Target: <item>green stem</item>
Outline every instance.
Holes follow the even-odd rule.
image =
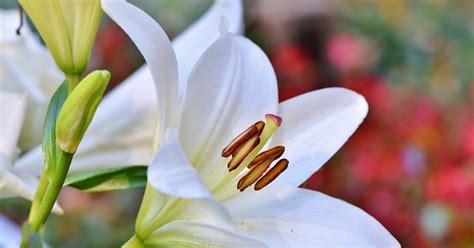
[[[70,94],[79,83],[81,80],[81,74],[65,74],[65,76],[68,81],[68,93]]]
[[[135,235],[123,245],[122,244],[122,248],[145,248],[145,244],[143,242],[138,236]]]
[[[70,164],[72,160],[73,154],[62,152],[59,156],[56,167],[56,171],[50,179],[46,173],[41,176],[41,180],[48,180],[46,190],[43,189],[44,193],[39,190],[37,191],[37,195],[44,194],[41,198],[35,196],[35,201],[39,201],[39,203],[35,202],[34,201],[33,206],[37,206],[37,208],[31,210],[28,222],[29,222],[33,231],[38,232],[43,225],[46,221],[52,209],[61,190],[68,172]]]
[[[31,217],[36,215],[37,210],[39,207],[46,191],[48,187],[49,183],[49,178],[46,176],[41,176],[36,191],[32,204],[29,216],[30,219]],[[40,174],[46,174],[46,166],[43,170],[44,171]]]

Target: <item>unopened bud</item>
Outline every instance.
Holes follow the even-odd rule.
[[[58,116],[56,127],[56,138],[59,145],[62,150],[68,153],[75,153],[75,152],[83,137],[87,129],[104,94],[110,78],[110,72],[103,70],[105,71],[95,71],[86,76],[68,97],[65,102]]]
[[[101,0],[19,0],[19,2],[30,18],[49,49],[58,67],[66,74],[81,74],[87,67],[88,60],[100,21],[102,15]]]

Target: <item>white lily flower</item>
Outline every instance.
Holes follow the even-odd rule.
[[[117,87],[105,96],[98,108],[92,121],[75,155],[71,166],[70,173],[74,173],[116,166],[149,164],[152,156],[151,149],[153,142],[153,135],[156,123],[156,96],[149,67],[148,65],[144,65]],[[242,9],[239,1],[216,0],[207,12],[173,41],[173,46],[177,54],[177,62],[183,78],[187,78],[187,76],[200,56],[219,36],[218,28],[213,29],[209,27],[224,15],[228,17],[230,24],[229,29],[239,33],[242,29]],[[36,185],[38,177],[43,166],[43,156],[39,140],[43,123],[44,117],[44,111],[41,121],[35,122],[35,129],[27,129],[31,132],[35,131],[38,135],[38,141],[33,142],[37,147],[19,157],[15,164],[15,169],[23,173],[29,173],[32,184]],[[9,30],[8,35],[14,34],[18,19],[18,12],[10,13],[15,21],[5,23]],[[45,111],[48,100],[61,80],[49,80],[55,84],[51,91],[45,99]],[[50,65],[55,68],[54,63],[50,58]],[[0,197],[7,196],[0,193]],[[192,55],[187,55],[192,51]]]
[[[20,196],[27,199],[32,200],[34,196],[37,181],[36,174],[21,170],[13,166],[15,160],[20,151],[17,144],[20,133],[25,116],[27,105],[27,95],[0,91],[0,115],[2,119],[0,126],[0,137],[2,137],[0,144],[0,198],[15,196]],[[54,208],[55,213],[61,213],[62,211],[57,204]]]
[[[41,139],[41,128],[43,124],[49,100],[56,89],[62,81],[63,75],[57,68],[51,56],[46,49],[40,42],[37,36],[36,37],[25,24],[21,30],[21,35],[16,35],[16,29],[20,22],[19,14],[18,10],[0,10],[0,21],[1,25],[0,34],[0,90],[4,91],[28,94],[28,102],[26,115],[20,137],[19,144],[22,151],[28,150],[38,145]]]
[[[339,149],[356,129],[367,113],[367,103],[363,97],[347,89],[335,88],[314,91],[278,104],[276,78],[272,67],[265,54],[248,39],[227,32],[225,21],[220,27],[222,35],[201,57],[187,79],[178,78],[179,69],[174,52],[165,34],[155,21],[138,8],[124,1],[108,0],[102,2],[103,10],[127,32],[144,56],[150,66],[158,95],[159,119],[157,145],[158,149],[148,170],[149,181],[135,227],[136,233],[123,247],[211,246],[216,247],[303,247],[328,246],[387,247],[399,247],[398,243],[382,225],[363,211],[349,204],[317,192],[297,188],[313,173],[318,169]],[[286,147],[284,157],[291,161],[282,160],[264,175],[255,170],[246,168],[255,158],[268,140],[271,147],[282,145]],[[247,130],[230,144],[224,151],[225,156],[232,154],[233,160],[222,159],[221,151],[241,130]],[[275,157],[265,154],[257,156],[265,162],[272,162]],[[256,191],[244,188],[251,185],[258,179]],[[264,128],[262,122],[256,122],[264,116],[268,117]],[[228,166],[236,170],[228,172]],[[261,168],[261,163],[252,168]]]

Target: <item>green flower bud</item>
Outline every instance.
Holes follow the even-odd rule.
[[[59,114],[56,125],[56,136],[57,142],[62,150],[68,153],[75,153],[75,152],[83,137],[92,119],[105,91],[110,78],[110,73],[104,70],[102,71],[95,71],[86,76],[68,97],[65,102]]]
[[[50,51],[58,67],[66,74],[80,74],[85,71],[94,40],[98,29],[102,13],[100,0],[19,0],[21,5],[31,19]]]

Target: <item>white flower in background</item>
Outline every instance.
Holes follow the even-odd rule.
[[[0,183],[0,198],[15,196],[20,196],[32,201],[39,171],[22,170],[14,165],[18,154],[40,144],[41,132],[49,99],[56,88],[61,82],[61,73],[56,69],[55,65],[47,51],[40,43],[37,37],[25,26],[21,31],[21,36],[16,35],[16,28],[20,24],[19,12],[14,10],[1,10],[0,15],[2,27],[0,31],[0,82],[1,110],[0,117],[2,149],[0,153],[1,158]]]
[[[17,144],[26,110],[26,105],[27,97],[25,94],[21,95],[19,94],[0,91],[0,112],[2,119],[0,126],[0,133],[2,138],[0,142],[0,189],[17,193],[27,198],[31,198],[34,193],[34,188],[29,185],[25,181],[18,178],[19,176],[12,172],[12,164],[19,152]]]
[[[16,248],[20,246],[21,240],[21,228],[13,222],[4,216],[0,214],[0,233],[2,234],[2,238],[0,238],[0,247],[5,248]]]
[[[326,246],[399,247],[398,243],[381,224],[361,210],[349,204],[317,192],[298,188],[311,174],[322,166],[344,143],[356,129],[367,113],[367,103],[363,97],[347,89],[333,88],[315,91],[278,104],[276,78],[272,67],[265,54],[248,39],[227,32],[225,21],[221,25],[222,36],[205,51],[188,77],[178,79],[179,67],[172,46],[160,26],[154,20],[139,9],[125,1],[105,0],[102,4],[104,11],[127,32],[144,56],[150,68],[157,90],[159,117],[156,142],[158,149],[147,172],[149,181],[135,227],[136,233],[123,247],[165,247],[188,246],[245,247],[303,247]],[[284,146],[284,157],[288,160],[281,160],[265,173],[269,166],[282,152]],[[258,153],[271,147],[277,147],[272,153]],[[257,122],[266,115],[266,123]],[[255,190],[247,187],[256,182]],[[230,161],[220,156],[233,156]],[[241,135],[237,136],[242,130],[247,130]],[[253,163],[252,169],[245,168]]]
[[[151,150],[156,122],[156,96],[149,68],[145,64],[117,87],[104,97],[74,157],[71,167],[70,173],[73,173],[116,166],[149,164],[152,155]],[[229,29],[236,33],[242,30],[242,10],[239,1],[216,0],[207,12],[174,40],[173,45],[177,54],[177,59],[182,78],[186,78],[199,57],[219,36],[218,29],[209,28],[224,15],[228,17],[230,24]],[[50,90],[45,98],[43,114],[33,127],[35,127],[21,131],[35,133],[38,139],[32,142],[36,147],[18,158],[14,166],[16,171],[33,176],[28,176],[33,190],[43,166],[43,157],[40,145],[40,138],[45,113],[49,99],[54,91],[62,81],[60,72],[56,68],[52,59],[48,57],[49,70],[43,67],[41,71],[55,70],[57,79],[44,81],[44,85],[48,86]],[[15,31],[19,22],[17,11],[12,11],[8,22],[2,22],[7,28],[1,30],[13,38],[17,37]],[[0,189],[0,197],[19,195],[11,192],[6,193],[5,189]],[[15,86],[20,82],[1,79],[3,88],[3,82],[13,82],[9,86]],[[28,41],[37,38],[31,35],[20,39]],[[33,54],[29,54],[30,61],[36,61]],[[22,30],[22,37],[27,31],[25,26]],[[35,80],[39,80],[34,75],[30,75]],[[36,66],[28,63],[24,66]],[[46,48],[37,44],[42,50]],[[20,89],[16,92],[26,92]],[[26,119],[30,118],[27,112]],[[25,67],[20,65],[17,69]],[[42,66],[47,64],[43,62]]]
[[[27,199],[32,200],[35,192],[37,178],[35,173],[30,173],[26,171],[19,170],[14,166],[14,162],[20,151],[17,145],[25,115],[27,106],[27,95],[0,91],[0,114],[1,118],[0,127],[0,137],[2,137],[0,141],[0,197],[20,196]],[[60,213],[63,211],[56,205],[54,209],[55,213]]]
[[[18,10],[0,10],[0,90],[9,92],[26,93],[28,96],[27,112],[21,133],[19,143],[20,148],[24,151],[28,150],[38,145],[41,139],[41,131],[47,108],[50,98],[63,79],[62,73],[56,68],[55,64],[47,50],[40,42],[37,36],[32,33],[27,25],[24,25],[21,30],[21,35],[17,35],[16,30],[20,22],[19,14]]]

